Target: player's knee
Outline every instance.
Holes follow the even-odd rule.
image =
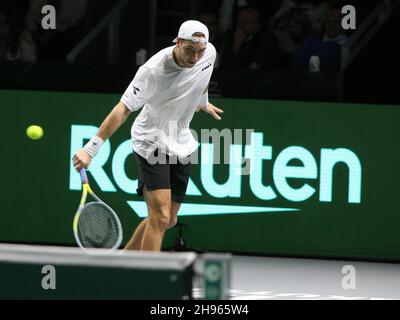
[[[162,229],[167,229],[170,223],[171,218],[170,215],[170,210],[168,207],[160,206],[162,207],[153,208],[150,213],[150,220]]]
[[[175,226],[177,224],[178,220],[177,216],[175,215],[171,215],[168,226],[167,228],[171,228]]]

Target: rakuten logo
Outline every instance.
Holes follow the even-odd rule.
[[[282,197],[290,202],[298,203],[306,201],[317,194],[319,202],[333,202],[333,178],[336,165],[340,163],[345,165],[348,170],[347,203],[361,204],[362,178],[362,168],[360,160],[354,152],[346,148],[321,148],[317,158],[303,146],[289,146],[275,154],[273,146],[264,144],[264,133],[250,130],[247,134],[246,143],[237,143],[237,138],[223,147],[224,153],[228,152],[230,161],[225,163],[229,166],[227,179],[222,184],[215,181],[214,174],[216,159],[222,159],[215,152],[223,148],[215,148],[216,140],[212,143],[200,143],[200,183],[209,196],[219,199],[226,198],[240,198],[244,188],[249,188],[254,196],[259,200],[269,201]],[[128,140],[112,149],[110,142],[106,141],[97,155],[93,160],[90,167],[90,173],[102,191],[109,192],[117,192],[115,184],[127,194],[136,194],[137,179],[130,179],[125,172],[125,161],[132,152],[132,141]],[[182,206],[180,214],[186,206],[189,213],[209,214],[261,212],[299,211],[295,208],[281,208],[215,205],[207,204],[187,204]],[[93,126],[73,125],[71,129],[71,157],[78,150],[97,132],[98,128]],[[81,190],[81,184],[79,175],[70,163],[70,190]],[[199,197],[204,195],[195,183],[190,179],[187,192],[187,196]],[[131,207],[136,206],[135,211],[146,213],[145,202],[135,201],[127,202]],[[272,181],[265,183],[263,178],[267,169],[271,171]],[[112,173],[106,173],[102,166],[111,161]],[[245,185],[243,175],[249,175],[249,185]],[[315,184],[311,185],[309,180],[316,180]],[[110,178],[110,174],[114,177],[115,185]],[[240,137],[236,132],[233,137]],[[211,138],[215,140],[215,134]]]

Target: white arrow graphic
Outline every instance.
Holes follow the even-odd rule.
[[[224,205],[202,204],[183,203],[179,211],[179,216],[213,215],[232,214],[257,213],[266,213],[289,212],[293,212],[300,211],[300,209],[292,208],[263,207],[249,206],[238,206]],[[128,204],[139,217],[143,218],[147,216],[147,207],[145,201],[127,201]]]

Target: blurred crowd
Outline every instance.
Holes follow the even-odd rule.
[[[346,43],[348,36],[341,26],[342,14],[342,1],[324,0],[282,0],[277,8],[272,12],[267,0],[217,0],[215,1],[204,1],[205,5],[200,5],[198,19],[207,25],[210,31],[210,40],[218,50],[217,66],[222,67],[240,67],[255,70],[263,68],[288,68],[298,70],[308,69],[311,56],[319,56],[321,71],[336,71],[340,69],[341,47]],[[84,26],[88,9],[89,0],[2,0],[0,6],[0,60],[16,60],[28,62],[56,60],[61,62],[85,32]],[[41,26],[43,15],[41,11],[45,4],[53,5],[57,11],[57,30],[44,30]]]
[[[341,63],[341,47],[346,44],[348,36],[342,28],[342,15],[341,10],[343,5],[341,1],[305,0],[283,0],[275,12],[268,12],[269,8],[266,1],[248,0],[221,0],[218,8],[205,7],[204,12],[199,15],[199,19],[209,27],[211,34],[211,42],[217,47],[219,66],[233,66],[247,68],[253,70],[263,68],[280,68],[300,70],[305,70],[309,68],[309,64],[311,56],[318,56],[321,71],[339,71]]]
[[[66,55],[76,43],[79,38],[85,30],[84,25],[87,8],[89,0],[1,0],[0,5],[0,60],[31,62],[39,61],[64,60]],[[42,19],[46,15],[42,13],[42,8],[47,5],[53,5],[57,13],[56,18],[57,20],[56,29],[44,29],[42,26]]]

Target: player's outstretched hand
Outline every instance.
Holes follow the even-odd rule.
[[[73,164],[76,170],[78,171],[83,168],[87,168],[88,167],[90,163],[92,158],[87,152],[82,149],[75,154],[72,160],[73,160]]]
[[[203,108],[203,110],[211,115],[217,120],[221,120],[221,117],[217,114],[219,113],[223,113],[223,110],[218,108],[212,104],[210,103],[206,106],[208,107]]]

